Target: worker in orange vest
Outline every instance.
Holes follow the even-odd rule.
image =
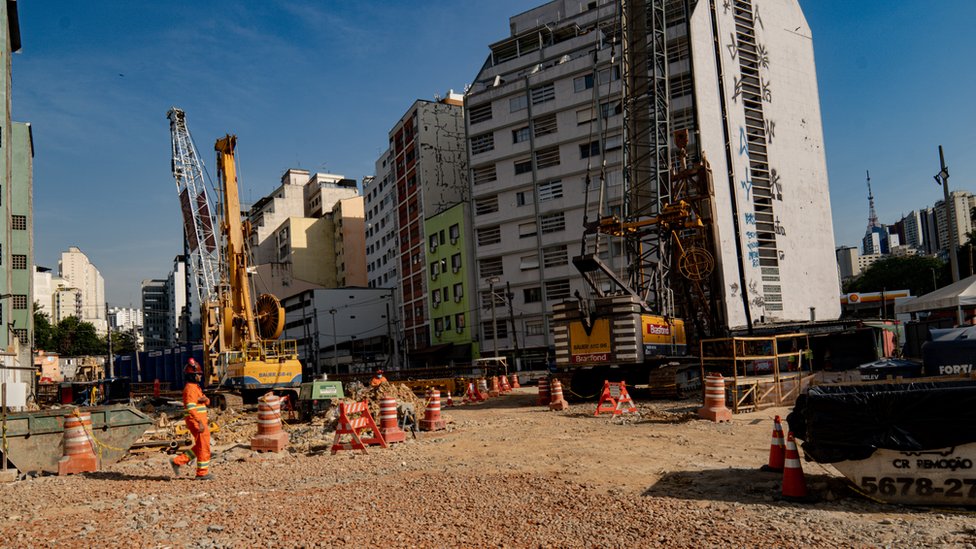
[[[179,476],[180,466],[187,465],[196,458],[197,463],[196,480],[209,480],[213,478],[209,471],[210,453],[210,433],[207,415],[207,406],[210,402],[201,389],[203,370],[194,359],[190,358],[184,370],[185,384],[183,392],[183,403],[186,411],[185,422],[194,440],[193,446],[171,460],[171,466],[175,476]]]
[[[384,376],[384,373],[382,369],[377,369],[373,377],[370,382],[371,387],[377,387],[382,384],[388,381]]]

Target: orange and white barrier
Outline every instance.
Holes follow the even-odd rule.
[[[484,378],[479,378],[477,388],[483,400],[487,400],[488,397],[491,396],[488,387],[487,380]]]
[[[84,472],[93,472],[98,470],[98,464],[94,449],[94,442],[90,436],[91,422],[90,413],[76,411],[64,416],[64,445],[63,456],[58,463],[58,472],[60,476]]]
[[[553,379],[552,382],[551,400],[548,408],[551,410],[563,411],[569,408],[568,402],[564,399],[561,382],[557,379]]]
[[[445,407],[453,407],[454,403],[451,392],[452,391],[448,390],[446,392],[446,400]]]
[[[498,378],[496,375],[491,378],[491,387],[488,393],[490,397],[497,397],[500,395],[501,391]]]
[[[362,402],[348,403],[342,402],[339,406],[339,418],[334,441],[331,451],[333,455],[340,450],[362,450],[363,454],[367,453],[367,445],[378,445],[389,448],[369,411],[367,400]],[[366,430],[374,434],[369,439],[361,436]],[[352,438],[347,442],[342,442],[342,435],[348,435]],[[358,417],[351,417],[358,414]]]
[[[605,381],[594,417],[602,413],[610,413],[614,416],[622,415],[624,413],[637,413],[636,407],[626,388],[625,381],[615,382]]]
[[[471,403],[476,403],[481,402],[485,400],[483,396],[477,389],[475,382],[469,382],[467,390],[462,400],[462,404]]]
[[[383,396],[380,400],[380,431],[384,440],[388,443],[404,442],[406,437],[404,431],[398,427],[397,404],[396,399],[391,397]]]
[[[500,389],[500,393],[507,393],[512,390],[505,375],[498,376]]]
[[[289,435],[282,430],[280,409],[281,401],[279,397],[270,392],[259,398],[257,423],[258,431],[256,435],[252,437],[250,446],[253,451],[262,451],[279,452],[287,446],[289,441]]]
[[[425,431],[433,431],[446,429],[446,423],[441,416],[440,408],[440,392],[436,389],[432,389],[428,391],[428,403],[425,412],[425,417],[420,422],[420,430]]]
[[[698,410],[698,415],[703,418],[709,419],[715,422],[724,422],[731,421],[732,413],[726,406],[726,390],[723,376],[719,373],[711,373],[706,376],[705,387],[704,406]]]
[[[551,399],[550,387],[548,378],[542,377],[544,378],[539,379],[538,386],[538,405],[546,406],[550,403]]]
[[[511,387],[512,389],[516,389],[521,388],[517,374],[512,374],[510,375],[511,381]]]

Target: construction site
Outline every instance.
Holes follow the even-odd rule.
[[[511,35],[489,45],[490,54],[465,93],[417,102],[389,133],[389,146],[361,191],[356,181],[288,169],[275,193],[245,206],[237,136],[228,129],[196,141],[184,108],[167,109],[170,150],[158,151],[177,189],[164,210],[181,223],[185,297],[180,344],[122,353],[99,357],[59,357],[12,342],[3,354],[0,547],[210,547],[291,546],[538,547],[771,547],[976,546],[976,436],[968,426],[976,419],[975,329],[964,324],[963,289],[931,303],[906,344],[905,324],[889,314],[884,291],[877,319],[842,316],[817,85],[809,28],[796,1],[758,2],[554,0],[510,18]],[[333,238],[310,254],[329,281],[305,285],[293,233]],[[396,220],[389,243],[372,214],[353,217],[353,209],[386,204]],[[297,215],[274,212],[294,180]],[[396,268],[392,284],[377,274],[389,256]],[[770,63],[771,52],[789,52],[791,63]],[[362,282],[355,282],[351,257],[362,259]],[[395,188],[377,200],[373,181]],[[440,138],[458,141],[427,157]],[[869,302],[853,293],[842,304]]]

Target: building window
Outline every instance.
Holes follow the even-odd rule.
[[[553,146],[547,148],[538,150],[535,154],[536,156],[536,166],[538,169],[542,169],[559,165],[560,161],[559,150],[558,146]]]
[[[432,234],[429,238],[429,242],[430,252],[435,252],[437,248],[438,244],[438,238],[436,234]]]
[[[609,82],[619,80],[621,74],[619,66],[613,66],[613,67],[604,69],[599,71],[598,76],[598,81],[599,85],[603,85]]]
[[[434,289],[432,293],[432,302],[435,306],[441,302],[441,290],[439,289]]]
[[[445,330],[449,331],[452,329],[451,322],[451,316],[447,316],[443,317],[443,319],[444,324],[443,325]]]
[[[513,130],[512,131],[513,143],[525,142],[529,140],[530,136],[529,128],[527,126]]]
[[[534,236],[537,234],[536,222],[532,221],[532,222],[523,223],[519,224],[519,237],[524,238]]]
[[[555,267],[568,264],[568,251],[566,245],[543,248],[543,264],[545,268]]]
[[[492,306],[492,297],[491,293],[487,290],[481,292],[480,296],[482,307],[485,309],[490,309]],[[506,302],[497,290],[494,294],[494,306],[498,307],[505,306]]]
[[[455,316],[455,324],[458,330],[462,330],[465,326],[465,318],[464,313],[457,313]]]
[[[550,301],[554,301],[568,298],[570,295],[570,284],[568,279],[560,280],[549,281],[545,283],[546,298]]]
[[[546,135],[556,133],[557,129],[557,121],[555,113],[536,118],[533,122],[533,126],[534,136],[537,138]]]
[[[13,230],[27,230],[27,220],[26,216],[22,215],[12,215],[11,217]]]
[[[494,149],[494,145],[493,132],[471,137],[471,148],[472,154],[478,154],[490,151]]]
[[[463,295],[463,283],[455,283],[453,289],[454,287],[454,293],[455,301],[460,302]]]
[[[586,75],[574,78],[574,88],[575,92],[579,92],[584,91],[593,87],[594,82],[592,74],[586,74]]]
[[[527,108],[527,98],[524,94],[510,99],[510,112],[516,112]]]
[[[622,136],[618,134],[619,135],[610,136],[605,139],[604,150],[608,151],[618,149],[622,147]]]
[[[539,336],[544,334],[544,323],[541,321],[525,321],[525,334],[528,336]]]
[[[538,254],[531,254],[529,255],[525,255],[520,257],[520,268],[522,271],[536,269],[539,267]]]
[[[471,107],[468,109],[471,124],[475,124],[489,120],[492,118],[492,103],[489,102],[485,104]]]
[[[444,327],[442,318],[436,318],[434,322],[435,335],[439,337],[443,331]]]
[[[459,240],[460,234],[459,224],[454,224],[449,227],[449,234],[450,240],[452,244],[456,243]]]
[[[459,272],[462,266],[461,256],[460,252],[452,255],[451,260],[452,271],[456,273]]]
[[[541,225],[541,232],[544,234],[561,231],[565,229],[565,219],[563,211],[552,214],[544,215],[540,217]]]
[[[439,261],[435,261],[430,264],[430,275],[432,280],[436,280],[440,274]]]
[[[495,257],[497,258],[483,259],[479,261],[479,276],[484,279],[496,276],[503,276],[503,263],[501,257]]]
[[[554,86],[552,83],[531,89],[532,104],[536,105],[553,100],[555,99]]]
[[[472,170],[472,179],[474,184],[476,185],[497,180],[496,179],[496,170],[495,163],[483,166],[475,167]]]
[[[531,192],[527,191],[521,191],[516,193],[516,206],[524,206],[533,203],[533,196]]]
[[[19,340],[21,345],[26,345],[29,343],[28,338],[28,330],[24,328],[15,328],[13,331]]]
[[[498,198],[497,194],[492,196],[475,199],[474,203],[476,215],[484,215],[499,212]]]
[[[540,287],[534,287],[530,288],[523,289],[523,302],[527,304],[541,302],[542,295]]]
[[[499,321],[495,323],[488,321],[483,323],[483,329],[484,339],[489,339],[493,340],[497,338],[507,338],[507,323],[503,321]]]
[[[594,121],[596,117],[594,108],[590,107],[582,109],[576,111],[578,125],[585,124]]]
[[[16,310],[23,310],[27,309],[27,296],[22,294],[17,295],[12,295],[12,308]]]
[[[480,229],[477,230],[477,242],[479,246],[485,246],[499,243],[501,242],[500,229],[499,225]]]
[[[622,114],[622,101],[611,101],[613,102],[604,103],[600,105],[601,114],[602,118],[606,119],[616,115]]]
[[[563,197],[563,187],[560,180],[554,180],[548,182],[540,183],[538,187],[538,193],[540,202],[561,198]]]
[[[593,141],[587,144],[579,144],[580,154],[580,158],[588,158],[592,156],[598,156],[600,153],[600,145],[598,139],[597,141]]]
[[[516,160],[514,163],[514,171],[516,175],[521,174],[528,173],[532,171],[531,159],[524,159],[522,160]]]
[[[23,270],[27,269],[27,256],[19,254],[12,254],[12,268],[14,269]]]

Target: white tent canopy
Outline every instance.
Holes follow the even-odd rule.
[[[974,275],[919,297],[896,304],[895,309],[896,314],[939,310],[944,309],[956,309],[969,306],[976,306],[976,275]]]

